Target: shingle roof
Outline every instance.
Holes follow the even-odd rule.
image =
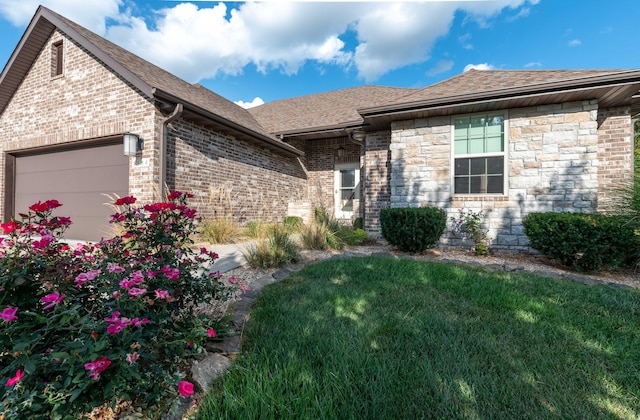
[[[55,16],[101,50],[153,88],[158,89],[240,125],[262,135],[268,135],[267,131],[259,124],[247,110],[211,91],[199,85],[194,85],[187,82],[98,35],[54,12],[49,10],[51,14]]]
[[[273,101],[248,110],[270,133],[279,133],[293,131],[305,131],[319,128],[358,125],[362,122],[362,117],[356,110],[367,105],[385,103],[394,99],[417,91],[417,89],[365,85],[351,88]]]
[[[113,43],[47,8],[40,6],[20,41],[0,75],[0,113],[4,110],[40,51],[56,28],[74,40],[118,74],[150,98],[163,99],[183,103],[185,109],[198,115],[198,119],[210,121],[218,127],[225,127],[245,138],[253,138],[267,143],[289,153],[300,154],[295,148],[278,140],[262,127],[247,110],[201,86],[189,83]]]
[[[532,90],[537,86],[541,87],[549,84],[565,82],[575,84],[581,79],[617,73],[625,70],[604,69],[594,70],[491,70],[478,70],[474,69],[418,90],[414,93],[386,102],[390,105],[426,100],[432,101],[470,93],[491,93],[508,90],[518,87],[525,87]]]

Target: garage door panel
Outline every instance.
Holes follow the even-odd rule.
[[[71,217],[73,223],[65,235],[67,239],[97,240],[104,236],[109,236],[112,231],[108,221],[113,209],[105,204],[111,201],[105,194],[124,196],[128,195],[128,158],[122,155],[122,144],[118,144],[81,149],[69,150],[29,156],[20,156],[16,158],[15,190],[15,214],[27,212],[29,206],[35,202],[55,199],[64,205],[54,211],[54,215]]]
[[[125,164],[119,166],[73,169],[24,173],[17,179],[16,187],[24,189],[24,185],[31,186],[30,189],[33,193],[46,193],[51,194],[67,192],[72,192],[76,193],[85,192],[110,192],[109,190],[114,184],[123,185],[127,182],[127,176],[126,172],[128,168]],[[89,185],[87,179],[93,180]]]
[[[67,169],[71,169],[90,168],[103,166],[107,167],[111,166],[129,164],[123,154],[122,144],[112,145],[89,148],[70,150],[47,153],[29,156],[29,159],[24,161],[21,171],[24,173],[35,172],[48,172]],[[101,153],[95,153],[100,149]]]

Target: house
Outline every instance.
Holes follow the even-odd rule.
[[[367,231],[380,232],[379,210],[386,207],[439,206],[454,216],[460,207],[483,210],[494,248],[527,249],[527,240],[520,220],[531,211],[599,211],[607,201],[610,190],[633,174],[633,143],[632,118],[640,109],[640,70],[476,71],[470,71],[422,89],[364,86],[276,101],[246,110],[199,85],[189,84],[46,8],[39,8],[0,76],[0,169],[1,185],[0,210],[5,220],[18,214],[35,201],[56,198],[64,204],[59,213],[71,216],[74,224],[67,237],[92,240],[109,233],[106,221],[111,211],[103,194],[135,195],[145,201],[156,199],[168,188],[192,192],[202,217],[221,216],[220,191],[224,191],[236,222],[280,220],[287,215],[311,217],[314,207],[321,205],[343,220],[362,216]],[[123,156],[123,139],[133,139],[133,157]],[[447,234],[442,243],[456,245],[459,239]]]

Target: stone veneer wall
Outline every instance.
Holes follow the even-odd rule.
[[[21,150],[120,135],[127,131],[141,135],[145,142],[142,158],[136,165],[132,159],[130,166],[130,193],[137,195],[142,200],[152,200],[153,189],[148,186],[154,182],[153,172],[157,164],[155,121],[157,117],[153,104],[132,86],[113,73],[102,63],[60,32],[56,31],[45,45],[9,104],[0,116],[0,152],[16,152]],[[64,58],[64,73],[59,76],[52,76],[52,44],[63,40]],[[5,185],[5,153],[0,153],[0,185]],[[0,207],[4,218],[4,188],[0,188]]]
[[[334,138],[332,139],[309,140],[306,147],[308,164],[307,168],[309,179],[309,199],[312,207],[322,206],[332,215],[335,209],[334,183],[334,173],[336,164],[345,163],[361,163],[361,146],[351,142],[346,138]],[[337,150],[340,146],[344,147],[345,153],[343,158],[337,158]],[[354,207],[359,209],[360,203],[354,201]],[[362,180],[363,172],[361,169],[360,173],[361,177],[360,184],[362,187]]]
[[[303,166],[296,157],[279,154],[257,144],[242,140],[207,129],[184,120],[180,119],[170,124],[171,131],[167,147],[167,182],[170,189],[191,192],[196,196],[193,201],[202,217],[230,217],[241,225],[251,221],[281,221],[288,213],[289,203],[306,201],[308,193],[306,176]]]
[[[452,196],[451,181],[451,152],[452,136],[451,117],[439,117],[397,122],[392,125],[390,150],[392,171],[390,179],[391,194],[390,203],[392,207],[436,206],[445,209],[450,217],[457,217],[460,208],[483,211],[493,249],[528,250],[528,240],[522,228],[522,219],[531,212],[558,211],[591,212],[596,211],[605,191],[617,180],[619,170],[629,172],[633,152],[630,137],[631,124],[627,110],[599,110],[595,100],[509,110],[506,114],[506,146],[508,166],[508,188],[505,196]],[[449,228],[441,241],[444,245],[458,245],[468,244],[452,234]]]

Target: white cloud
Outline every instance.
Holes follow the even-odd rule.
[[[581,45],[581,41],[578,39],[573,39],[568,42],[568,46],[570,47],[574,47],[579,46]]]
[[[123,4],[123,0],[22,0],[18,1],[14,0],[0,0],[0,15],[16,26],[26,26],[30,21],[40,4],[95,32],[103,35],[105,31],[105,18],[117,18],[119,15],[119,9]]]
[[[478,70],[492,70],[496,68],[494,66],[487,63],[482,63],[480,64],[469,64],[464,67],[463,72],[466,72],[473,69]]]
[[[426,72],[426,75],[431,76],[432,76],[446,72],[450,70],[453,66],[454,65],[454,61],[448,60],[439,60],[434,67]]]
[[[241,100],[237,101],[234,103],[246,109],[258,106],[264,104],[264,100],[263,99],[259,97],[255,97],[252,102],[245,102]]]
[[[540,62],[531,62],[527,63],[522,67],[527,68],[538,67],[542,67],[542,63]]]
[[[468,33],[458,37],[458,40],[464,49],[473,49],[473,45],[470,41],[472,37],[472,35]]]
[[[241,74],[247,66],[254,65],[261,73],[276,71],[294,75],[305,63],[312,62],[317,71],[322,72],[328,65],[357,70],[359,77],[370,83],[391,70],[426,61],[434,44],[449,33],[456,12],[461,12],[466,18],[484,24],[506,10],[516,13],[537,4],[538,0],[450,1],[439,2],[435,1],[395,3],[387,2],[364,3],[358,2],[282,2],[278,1],[241,3],[233,8],[226,3],[182,3],[164,2],[165,7],[141,17],[136,4],[128,0],[0,0],[0,15],[17,25],[26,25],[36,9],[39,2],[192,83],[217,76]]]

